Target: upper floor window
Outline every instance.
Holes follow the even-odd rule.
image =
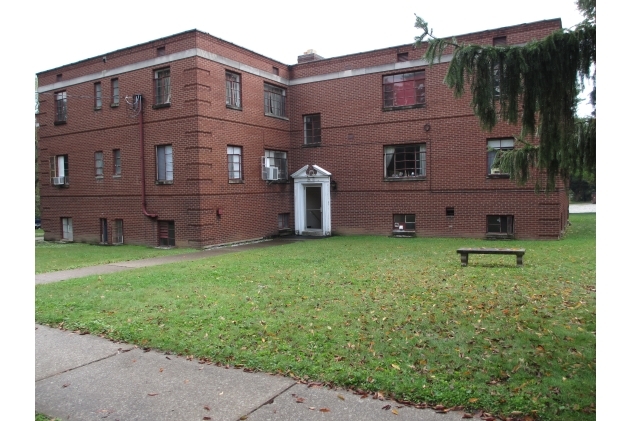
[[[114,106],[118,106],[119,104],[119,80],[116,78],[111,80],[111,105]]]
[[[320,114],[314,114],[310,115],[306,115],[303,117],[304,125],[304,144],[319,144],[321,141],[321,119]]]
[[[52,185],[64,186],[69,184],[68,159],[68,155],[57,155],[49,158],[50,172],[50,180]]]
[[[397,56],[397,61],[400,62],[404,62],[409,61],[408,56],[408,52],[403,52],[405,53],[398,53]]]
[[[286,117],[286,113],[285,109],[286,105],[286,90],[282,88],[272,85],[265,83],[264,86],[265,114],[271,115],[279,117]]]
[[[287,167],[287,152],[281,151],[265,150],[265,155],[262,159],[262,180],[288,180]]]
[[[113,165],[114,163],[113,174],[115,176],[120,176],[122,172],[121,155],[121,150],[119,149],[114,149],[113,152]]]
[[[495,98],[498,99],[500,96],[500,72],[499,63],[495,63],[493,66],[493,93]],[[493,46],[507,46],[507,40],[506,36],[497,37],[493,38]]]
[[[55,93],[55,123],[61,123],[67,121],[67,95],[66,91],[64,91]]]
[[[103,177],[103,153],[102,151],[98,151],[96,152],[95,153],[95,176],[101,178]]]
[[[505,139],[499,139],[487,140],[487,174],[502,174],[499,169],[496,160],[501,155],[502,151],[505,151],[514,149],[514,138],[507,138]]]
[[[171,100],[171,90],[170,73],[170,69],[166,69],[156,70],[154,73],[154,85],[155,105],[170,104]]]
[[[173,160],[172,145],[161,145],[156,147],[156,165],[157,173],[156,178],[157,182],[162,183],[167,183],[173,181]]]
[[[383,108],[400,107],[421,104],[425,104],[425,71],[422,70],[414,72],[384,76],[382,84],[383,88]]]
[[[94,85],[94,108],[98,110],[99,109],[101,109],[102,105],[102,89],[101,82],[96,82]]]
[[[228,167],[229,181],[240,181],[243,179],[242,168],[242,148],[239,146],[228,146],[227,149]]]
[[[241,108],[241,76],[238,74],[226,71],[226,106],[233,108]]]
[[[423,177],[426,175],[426,148],[425,144],[417,144],[415,145],[404,145],[388,146],[384,147],[384,176],[387,178],[400,178]]]

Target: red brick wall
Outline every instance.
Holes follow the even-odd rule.
[[[417,235],[483,237],[486,232],[486,214],[514,215],[516,238],[557,238],[566,226],[568,202],[564,187],[549,195],[534,195],[532,182],[522,187],[506,179],[488,179],[486,172],[486,138],[510,136],[519,132],[517,127],[500,124],[491,134],[482,131],[472,113],[467,95],[457,101],[442,83],[447,64],[425,67],[427,104],[422,108],[382,111],[382,73],[286,87],[288,120],[264,115],[263,82],[274,82],[196,56],[157,66],[119,74],[120,107],[110,108],[110,77],[102,78],[103,109],[93,110],[93,81],[65,87],[68,97],[68,124],[54,126],[54,91],[40,94],[40,165],[42,224],[47,240],[61,239],[61,217],[73,217],[74,241],[99,242],[99,218],[108,218],[110,242],[115,219],[123,219],[125,243],[157,245],[157,221],[142,214],[141,179],[145,178],[147,211],[158,215],[158,220],[175,220],[176,245],[197,247],[276,235],[278,213],[290,213],[290,227],[294,227],[293,182],[269,184],[261,179],[260,159],[266,149],[287,151],[290,174],[307,164],[315,164],[331,172],[338,189],[331,194],[333,232],[390,234],[394,213],[415,213]],[[197,31],[190,31],[107,54],[106,64],[100,56],[39,74],[39,86],[53,84],[59,72],[63,81],[156,57],[156,48],[164,45],[166,54],[197,47],[271,73],[276,66],[281,77],[294,78],[395,62],[397,51],[409,51],[409,59],[420,58],[421,51],[404,46],[290,66],[285,65],[225,41]],[[425,143],[427,173],[424,180],[398,182],[383,180],[383,148],[386,144]],[[525,42],[559,28],[560,22],[555,20],[472,34],[458,39],[489,44],[494,36],[507,35],[509,44]],[[172,100],[169,107],[153,109],[153,70],[170,67]],[[174,175],[173,184],[156,184],[155,147],[166,144],[173,145]],[[318,147],[303,148],[302,115],[320,112],[322,120],[322,143]],[[70,185],[64,189],[50,185],[48,157],[64,154],[69,156]],[[144,96],[144,123],[145,173],[141,175],[138,116],[134,118],[124,99],[139,93]],[[225,70],[239,73],[242,78],[242,110],[229,109],[225,104]],[[243,183],[228,183],[227,145],[242,146]],[[122,176],[113,177],[113,149],[121,149]],[[95,177],[94,152],[104,153],[104,177]],[[445,207],[455,208],[454,217],[445,217]]]

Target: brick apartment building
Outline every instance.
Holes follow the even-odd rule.
[[[469,105],[470,97],[456,99],[443,82],[450,57],[431,67],[421,58],[424,52],[411,44],[326,59],[310,51],[298,57],[298,64],[287,65],[199,31],[192,30],[39,73],[39,137],[41,216],[46,240],[200,247],[272,236],[288,232],[304,235],[359,234],[413,234],[419,236],[502,237],[556,239],[563,233],[568,217],[568,199],[563,183],[552,194],[534,194],[533,185],[519,186],[491,166],[497,150],[514,148],[519,127],[500,124],[490,133],[482,130]],[[561,29],[561,20],[554,19],[458,36],[459,42],[521,44]]]

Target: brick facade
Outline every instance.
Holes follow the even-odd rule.
[[[511,138],[520,128],[500,123],[491,134],[482,130],[470,107],[468,94],[457,100],[443,82],[448,63],[427,66],[422,60],[423,50],[407,45],[327,59],[318,59],[288,66],[202,32],[193,30],[39,73],[39,139],[41,214],[46,241],[63,238],[63,218],[72,218],[72,240],[93,243],[101,242],[102,219],[107,221],[108,243],[114,239],[115,220],[122,220],[124,243],[158,245],[159,221],[173,221],[176,246],[199,247],[278,235],[278,214],[289,214],[290,229],[295,230],[294,180],[270,183],[262,179],[261,158],[267,150],[286,152],[288,175],[307,165],[316,165],[331,173],[330,215],[332,233],[349,234],[360,233],[391,234],[394,214],[414,215],[416,236],[486,237],[488,215],[513,216],[515,238],[560,238],[568,218],[568,197],[561,182],[552,194],[535,194],[533,183],[520,187],[505,177],[487,175],[487,139]],[[422,106],[384,108],[382,85],[384,76],[425,70],[425,100]],[[423,145],[425,149],[425,177],[402,178],[384,177],[384,147],[400,145]],[[506,36],[509,45],[543,37],[560,27],[560,20],[550,20],[464,35],[458,40],[490,45],[496,36]],[[286,90],[284,118],[265,114],[264,83]],[[171,145],[173,179],[157,183],[157,146]],[[167,106],[156,107],[155,70],[170,69],[170,96]],[[303,115],[320,114],[321,142],[305,146]],[[53,186],[49,158],[67,155],[67,186]],[[240,76],[240,107],[226,106],[226,71]],[[229,182],[228,146],[241,147],[241,182]],[[66,92],[66,122],[56,123],[55,94]],[[95,152],[103,152],[103,176],[95,174]],[[142,94],[142,125],[138,109],[128,105],[136,94]],[[94,83],[101,83],[102,106],[95,110]],[[112,104],[112,79],[117,79],[120,96],[118,106]],[[141,196],[143,177],[145,181],[146,211],[157,218],[144,215]],[[115,174],[114,150],[120,150],[121,174]],[[143,131],[145,172],[141,171],[141,125]],[[399,53],[407,53],[409,62],[397,63]]]

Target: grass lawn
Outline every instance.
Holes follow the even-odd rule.
[[[35,229],[35,236],[38,237],[43,237],[44,235],[44,231],[41,229]]]
[[[36,322],[103,335],[113,339],[231,365],[369,391],[378,391],[397,399],[449,406],[462,405],[468,410],[483,409],[496,415],[528,417],[544,420],[595,420],[595,317],[595,214],[573,214],[566,238],[560,241],[524,241],[492,242],[482,240],[430,238],[403,239],[369,236],[337,237],[119,273],[36,286]],[[523,268],[516,268],[514,256],[470,255],[468,267],[461,268],[457,247],[494,246],[526,248]]]
[[[35,241],[36,274],[54,271],[64,270],[123,261],[127,261],[190,252],[196,250],[179,248],[175,249],[160,249],[142,246],[125,245],[115,246],[94,245],[79,243],[62,243]]]
[[[55,418],[51,418],[43,414],[36,413],[35,416],[35,421],[57,421],[59,420]]]

